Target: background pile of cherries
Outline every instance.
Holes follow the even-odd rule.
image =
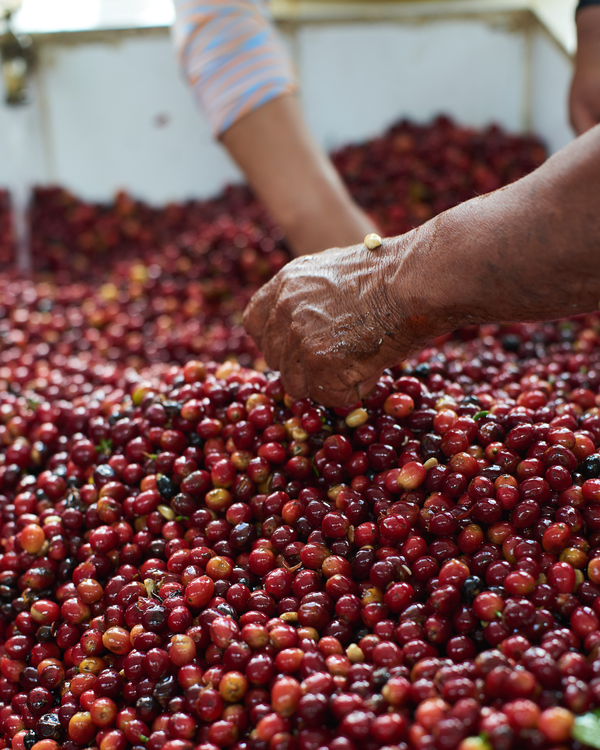
[[[38,271],[52,271],[57,282],[119,278],[124,284],[130,277],[132,261],[143,261],[148,267],[156,263],[162,277],[177,275],[199,281],[219,295],[233,294],[239,285],[262,283],[288,259],[281,231],[273,225],[265,211],[245,186],[230,187],[215,200],[173,204],[161,209],[153,208],[122,193],[109,205],[85,203],[61,188],[37,189],[32,212],[34,260]],[[442,116],[426,127],[403,120],[377,139],[345,147],[331,156],[357,202],[376,218],[386,236],[404,233],[435,215],[463,201],[512,182],[538,167],[545,159],[545,149],[535,137],[510,135],[493,126],[484,131],[458,126]],[[0,262],[12,256],[7,194],[0,191]],[[158,287],[153,293],[164,294]]]
[[[480,327],[439,339],[418,355],[383,375],[370,396],[346,409],[329,409],[285,395],[278,374],[252,369],[257,354],[240,329],[239,316],[250,293],[287,259],[280,234],[245,190],[237,187],[213,202],[153,211],[121,195],[113,207],[86,206],[58,189],[37,194],[35,235],[40,263],[55,273],[29,280],[0,276],[0,650],[0,746],[21,750],[220,750],[502,750],[600,747],[600,490],[600,314],[552,324]],[[359,200],[382,206],[379,217],[397,232],[462,199],[528,172],[543,156],[539,144],[498,132],[473,133],[441,119],[427,129],[404,123],[379,140],[335,155]],[[102,263],[93,259],[102,240],[111,276],[92,282]],[[79,266],[68,269],[70,247]]]

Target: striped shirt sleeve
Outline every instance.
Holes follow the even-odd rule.
[[[175,45],[184,73],[209,121],[212,132],[217,137],[245,115],[273,99],[297,89],[297,82],[291,60],[269,14],[265,0],[175,0],[176,16],[174,31]]]

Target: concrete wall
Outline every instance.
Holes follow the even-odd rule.
[[[515,132],[533,128],[556,150],[571,138],[564,110],[570,72],[570,59],[530,15],[502,14],[352,23],[287,23],[283,29],[300,73],[306,116],[319,141],[328,147],[373,136],[401,116],[426,122],[441,111],[468,125],[481,126],[494,121]],[[88,199],[107,200],[121,187],[154,203],[211,195],[239,175],[221,148],[212,142],[207,127],[177,69],[167,29],[147,31],[38,37],[39,62],[35,79],[34,103],[16,116],[0,106],[0,185],[11,184],[15,170],[37,183],[61,183]],[[19,130],[25,153],[20,155],[15,130]]]

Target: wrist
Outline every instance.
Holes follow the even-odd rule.
[[[393,243],[393,252],[396,260],[386,294],[393,300],[391,304],[395,321],[402,335],[408,330],[411,336],[422,339],[423,343],[435,337],[472,324],[483,322],[489,316],[484,307],[485,297],[479,294],[480,288],[475,282],[474,275],[464,271],[472,264],[468,259],[472,250],[467,239],[471,222],[470,212],[461,206],[442,214],[407,234],[385,242]]]
[[[541,274],[548,272],[546,254],[533,252],[525,260],[523,239],[531,227],[528,213],[521,204],[524,198],[512,188],[508,188],[466,202],[436,217],[400,240],[405,240],[403,267],[394,284],[410,296],[410,310],[417,312],[411,317],[428,322],[430,338],[468,326],[494,322],[503,322],[536,318],[537,313],[525,303]],[[548,312],[540,307],[539,313],[543,318]]]

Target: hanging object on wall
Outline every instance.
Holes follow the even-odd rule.
[[[1,68],[5,100],[7,104],[12,105],[26,104],[29,100],[28,85],[33,59],[32,40],[28,35],[16,35],[11,28],[11,16],[21,7],[21,0],[0,0],[0,19],[3,23],[4,29],[0,39],[0,50]]]

